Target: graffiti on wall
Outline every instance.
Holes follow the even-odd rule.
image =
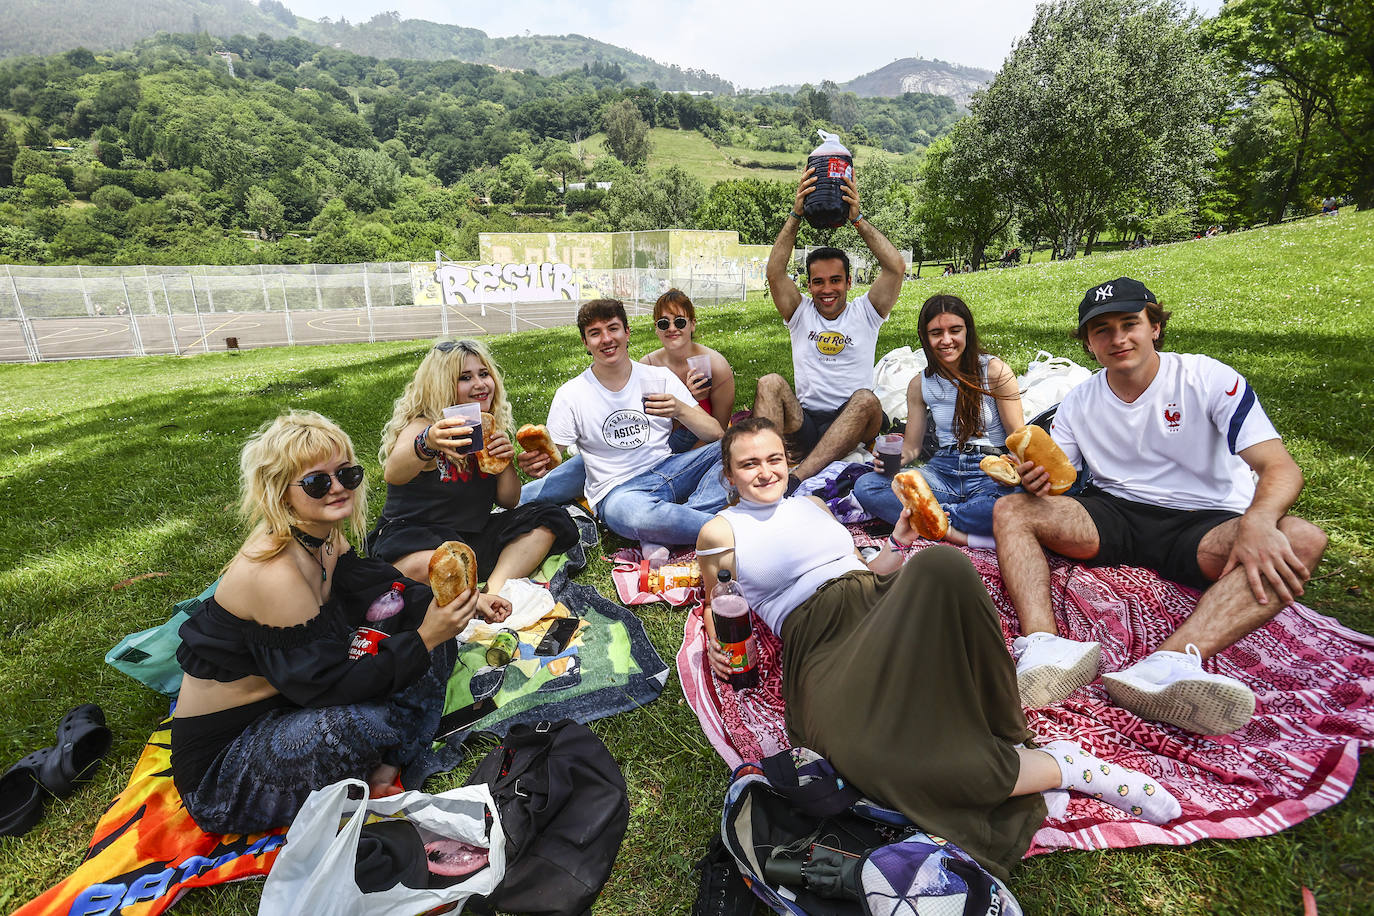
[[[428,277],[414,276],[417,295],[416,301],[433,299],[446,305],[577,301],[581,293],[580,284],[571,267],[564,263],[501,263],[467,264],[445,262],[437,266],[415,265],[428,273]]]

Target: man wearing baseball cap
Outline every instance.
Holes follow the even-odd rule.
[[[1079,306],[1077,338],[1104,369],[1070,391],[1055,414],[1051,434],[1088,483],[1078,495],[1050,496],[1047,472],[1027,462],[1020,467],[1025,492],[998,500],[994,521],[1000,568],[1024,633],[1014,644],[1022,703],[1032,707],[1057,702],[1097,677],[1101,646],[1058,637],[1051,605],[1048,564],[1042,547],[1092,566],[1141,565],[1203,592],[1191,616],[1147,657],[1120,671],[1102,675],[1104,684],[1115,703],[1143,718],[1167,722],[1198,734],[1224,734],[1244,726],[1256,704],[1251,689],[1235,678],[1203,670],[1203,662],[1269,620],[1301,593],[1326,546],[1326,535],[1313,524],[1287,514],[1302,488],[1303,476],[1242,375],[1208,356],[1158,352],[1169,316],[1143,282],[1123,276],[1088,290]]]

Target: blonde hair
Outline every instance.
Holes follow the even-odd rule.
[[[496,426],[509,436],[513,428],[513,418],[500,368],[485,345],[476,340],[440,341],[427,353],[400,397],[395,401],[392,417],[383,428],[378,460],[385,463],[402,430],[419,417],[433,423],[442,418],[443,409],[455,403],[457,384],[462,371],[464,358],[469,355],[477,356],[491,373],[493,392],[490,411],[496,420]],[[446,344],[452,344],[447,350],[438,348]]]
[[[341,454],[349,464],[356,462],[353,445],[348,435],[332,421],[313,411],[292,410],[266,423],[249,438],[241,453],[240,512],[252,530],[248,540],[263,536],[269,545],[248,557],[254,560],[264,560],[276,555],[292,540],[291,528],[296,521],[286,499],[287,491],[311,465]],[[366,480],[353,491],[353,508],[347,524],[355,539],[360,542],[367,531]]]

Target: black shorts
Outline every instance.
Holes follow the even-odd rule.
[[[842,411],[844,407],[831,411],[814,411],[802,406],[803,419],[799,430],[794,434],[803,452],[809,453],[817,444]]]
[[[404,519],[381,518],[364,543],[369,555],[392,563],[408,554],[436,548],[445,541],[458,539],[472,548],[477,559],[479,580],[485,580],[490,574],[504,548],[518,538],[540,527],[548,528],[556,538],[549,554],[566,552],[579,542],[577,524],[563,507],[549,504],[531,503],[489,515],[485,528],[477,532],[463,532]]]
[[[1239,517],[1240,513],[1227,510],[1182,510],[1137,502],[1118,497],[1090,485],[1081,494],[1072,497],[1084,507],[1096,525],[1100,546],[1096,557],[1082,562],[1090,566],[1138,566],[1153,569],[1164,578],[1204,591],[1213,582],[1201,570],[1197,561],[1198,546],[1206,534],[1224,522]]]

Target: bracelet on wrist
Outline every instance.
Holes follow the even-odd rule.
[[[856,225],[865,218],[863,213],[861,211],[858,215],[851,220],[851,225]]]
[[[910,548],[913,544],[903,544],[892,535],[890,535],[888,539],[888,543],[895,551],[902,552]]]
[[[800,222],[804,218],[803,214],[795,211],[792,211],[790,215],[794,218]]]
[[[427,447],[427,437],[431,427],[427,425],[416,437],[413,445],[416,456],[422,461],[427,461],[432,460],[438,457],[440,453]]]

